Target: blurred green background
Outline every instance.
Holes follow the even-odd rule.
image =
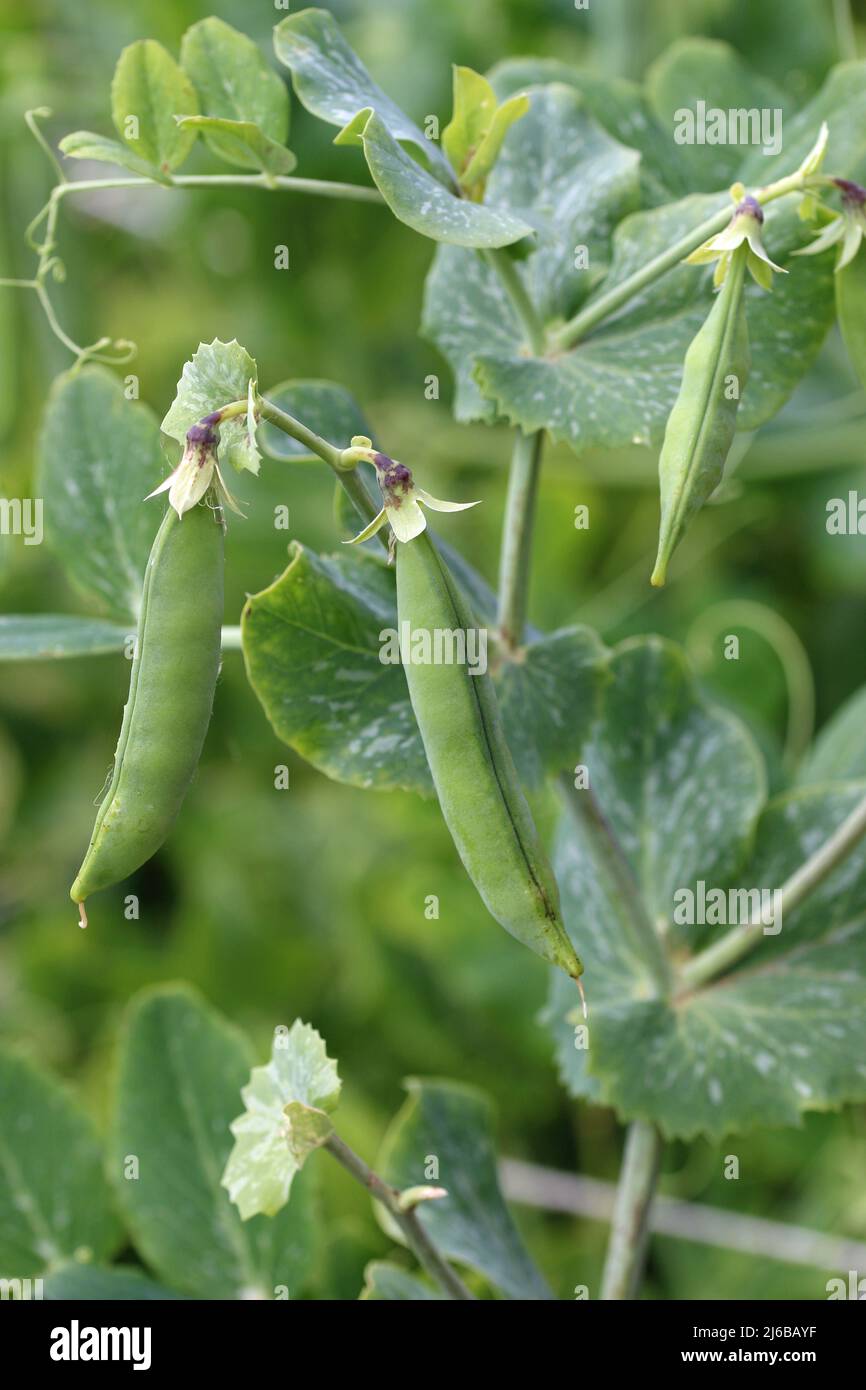
[[[90,930],[82,935],[67,895],[114,746],[129,670],[120,657],[1,668],[0,696],[0,1030],[77,1084],[99,1117],[106,1116],[117,1023],[128,997],[143,984],[185,977],[254,1036],[263,1056],[273,1027],[299,1015],[315,1024],[342,1065],[344,1136],[371,1160],[408,1074],[449,1076],[480,1085],[496,1100],[502,1152],[571,1171],[615,1178],[622,1136],[612,1113],[570,1104],[556,1085],[548,1039],[535,1020],[546,990],[545,972],[485,916],[433,807],[405,795],[365,793],[331,784],[277,742],[245,680],[240,654],[227,654],[201,770],[168,846],[126,887],[148,905],[139,922],[124,920],[120,890],[93,901]],[[149,190],[68,199],[61,217],[61,248],[69,279],[56,293],[63,322],[82,343],[104,334],[135,339],[142,397],[164,413],[183,363],[202,339],[237,337],[257,359],[263,387],[292,375],[332,377],[356,394],[388,452],[420,465],[438,496],[484,496],[486,505],[446,531],[494,579],[509,433],[452,423],[447,369],[417,333],[424,277],[434,248],[374,206],[228,189],[196,193]],[[862,463],[866,407],[835,336],[785,412],[749,444],[722,497],[696,523],[668,592],[653,595],[647,582],[657,523],[655,457],[643,450],[577,460],[564,448],[549,451],[541,499],[531,617],[543,627],[585,619],[609,641],[654,629],[681,640],[713,604],[744,598],[777,611],[804,645],[815,679],[819,726],[866,678],[864,541],[826,536],[825,501],[856,485]],[[633,77],[681,34],[721,37],[798,97],[813,92],[841,51],[832,0],[601,0],[579,14],[570,0],[346,0],[328,5],[379,80],[417,118],[450,112],[450,62],[484,69],[506,56],[538,53]],[[81,127],[109,132],[109,80],[120,47],[138,37],[156,37],[175,52],[186,25],[213,12],[270,46],[269,31],[283,13],[267,1],[128,0],[128,4],[35,2],[2,12],[2,274],[33,273],[21,233],[50,188],[50,171],[21,120],[26,107],[51,106],[50,138]],[[673,1145],[665,1159],[665,1192],[866,1239],[862,1110],[809,1118],[801,1131],[757,1133],[721,1145]],[[27,295],[0,291],[0,484],[4,495],[28,496],[42,403],[53,377],[71,364]],[[292,535],[325,550],[336,542],[326,471],[266,463],[248,520],[229,528],[227,622],[237,622],[244,594],[262,588],[284,567],[286,534],[272,529],[273,505],[289,504]],[[826,1273],[655,1238],[645,1290],[653,1298],[823,1298]],[[711,662],[701,669],[708,685],[754,725],[777,780],[790,699],[778,658],[762,637],[745,635],[739,663]],[[366,1260],[387,1249],[363,1194],[323,1160],[329,1248],[315,1291],[355,1298]],[[599,1224],[519,1210],[530,1245],[562,1298],[579,1282],[597,1287],[605,1230]],[[0,564],[3,611],[85,611],[46,549],[3,538]],[[308,176],[361,180],[362,162],[294,104],[290,142]],[[290,246],[291,272],[273,270],[274,244]],[[723,1180],[724,1154],[740,1156],[740,1181]],[[590,504],[590,531],[573,530],[576,504]],[[274,790],[274,766],[289,764],[291,790]],[[441,376],[441,400],[424,399],[427,374]],[[425,896],[440,896],[440,919],[424,919]],[[863,52],[866,6],[853,10]],[[791,697],[801,713],[808,693],[797,683]]]

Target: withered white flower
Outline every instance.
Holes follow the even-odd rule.
[[[841,213],[828,222],[811,243],[794,253],[798,255],[818,254],[839,243],[839,250],[835,267],[837,272],[849,264],[859,251],[866,228],[866,189],[846,179],[836,178],[832,180],[841,193],[842,203]]]
[[[352,440],[354,456],[368,459],[375,467],[384,505],[375,518],[356,536],[346,544],[354,544],[364,541],[375,535],[386,523],[390,525],[398,541],[407,542],[419,535],[427,526],[427,519],[421,506],[440,512],[457,512],[476,506],[477,502],[459,503],[437,499],[424,489],[415,485],[412,473],[409,468],[384,454],[362,446],[369,441]]]
[[[752,276],[762,288],[769,290],[772,285],[772,272],[788,273],[785,269],[775,264],[767,254],[761,239],[761,230],[764,220],[763,210],[759,202],[749,194],[740,197],[730,223],[723,231],[708,239],[685,259],[687,264],[707,264],[717,260],[713,281],[717,288],[724,283],[734,252],[745,244],[747,248],[747,267]],[[735,185],[735,191],[740,192],[742,187]]]
[[[212,486],[219,504],[227,506],[239,515],[244,515],[226,486],[219,468],[218,458],[219,430],[218,426],[219,412],[214,412],[189,429],[182,457],[175,469],[145,500],[167,491],[169,503],[181,519],[184,513],[199,503]]]

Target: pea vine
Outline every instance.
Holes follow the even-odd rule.
[[[607,650],[586,626],[540,634],[527,619],[545,437],[583,448],[659,445],[660,527],[652,585],[661,586],[681,542],[721,483],[738,428],[752,430],[779,411],[837,316],[861,379],[866,365],[852,304],[860,305],[866,193],[852,178],[866,154],[866,79],[844,69],[800,116],[776,177],[758,181],[748,157],[738,175],[682,189],[658,150],[661,119],[636,88],[617,113],[590,82],[532,61],[487,77],[456,67],[452,116],[437,142],[378,88],[327,12],[309,9],[278,24],[273,45],[305,109],[339,129],[335,143],[360,149],[374,186],[296,177],[286,87],[250,40],[214,18],[191,27],[177,60],[148,39],[122,53],[111,89],[116,139],[77,131],[59,142],[64,158],[107,162],[129,174],[70,181],[44,134],[45,108],[25,118],[59,179],[25,236],[37,260],[33,278],[0,281],[34,293],[52,331],[75,360],[49,404],[43,473],[46,495],[64,493],[52,438],[63,436],[70,397],[91,395],[140,449],[111,503],[134,534],[132,572],[89,574],[90,591],[118,617],[138,620],[130,690],[112,778],[71,897],[78,903],[122,881],[163,844],[194,773],[214,696],[220,648],[243,648],[250,682],[278,736],[337,781],[435,793],[461,860],[491,917],[556,970],[546,1018],[569,1094],[613,1106],[629,1128],[600,1296],[616,1300],[637,1294],[665,1139],[797,1121],[803,1110],[864,1098],[866,765],[848,778],[821,778],[821,751],[807,752],[813,718],[811,676],[798,642],[780,618],[748,608],[708,616],[692,633],[692,647],[719,625],[757,628],[775,648],[787,674],[790,704],[784,771],[798,786],[768,800],[764,765],[747,729],[701,695],[678,648],[648,637]],[[100,367],[131,361],[133,343],[105,338],[82,347],[61,327],[50,291],[65,275],[57,241],[60,207],[71,194],[152,187],[194,190],[221,185],[374,202],[438,247],[427,285],[425,329],[455,370],[457,417],[514,426],[496,592],[429,527],[428,516],[475,505],[431,495],[418,471],[384,453],[345,388],[293,380],[261,392],[255,360],[237,342],[204,344],[186,365],[161,428],[182,450],[167,479],[156,458],[157,422],[145,408],[122,402]],[[455,1236],[453,1193],[417,1179],[419,1143],[439,1142],[448,1125],[411,1113],[379,1176],[335,1134],[329,1117],[340,1085],[319,1035],[297,1022],[247,1084],[222,1182],[243,1220],[278,1217],[310,1153],[323,1147],[375,1195],[444,1297],[474,1299],[478,1272],[499,1290],[544,1289],[514,1235],[506,1274]],[[269,458],[325,463],[343,494],[337,520],[351,550],[325,558],[296,543],[283,576],[245,604],[240,627],[222,628],[222,534],[233,500],[230,475],[258,475],[262,449]],[[410,659],[383,677],[377,646],[383,610],[418,633],[492,631],[495,649],[489,672]],[[741,921],[692,923],[684,934],[671,903],[706,880],[760,896]],[[53,542],[80,581],[75,532],[103,527],[107,499],[85,464]],[[337,645],[352,646],[356,692],[325,721],[319,712],[334,692],[306,683]],[[792,1060],[790,1017],[843,1019],[840,1053]],[[195,728],[168,788],[162,767],[153,781],[146,743],[159,719]],[[126,626],[77,628],[55,627],[56,654],[117,649]],[[564,809],[552,861],[535,826],[532,806],[555,779]],[[771,1013],[759,1061],[731,1042],[730,1016]],[[196,141],[243,173],[179,174]],[[21,619],[6,656],[44,655],[40,624]],[[130,480],[170,503],[155,541]],[[399,768],[377,760],[382,727],[401,750]],[[450,1117],[461,1101],[421,1096]],[[773,890],[775,919],[768,922],[760,892]],[[152,822],[128,812],[146,794]],[[708,52],[706,83],[722,82]],[[156,696],[176,683],[175,704]],[[465,1282],[451,1260],[475,1270]],[[374,539],[389,561],[364,549]]]

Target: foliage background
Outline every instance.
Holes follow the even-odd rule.
[[[434,808],[404,794],[370,794],[330,784],[276,741],[244,677],[240,654],[227,653],[202,767],[169,845],[128,886],[143,902],[140,922],[124,920],[121,889],[93,901],[90,931],[80,934],[67,893],[113,750],[129,669],[120,657],[2,668],[0,691],[0,1032],[76,1081],[99,1117],[108,1108],[117,1022],[129,996],[145,983],[186,977],[254,1036],[263,1057],[273,1025],[301,1015],[321,1031],[345,1078],[340,1126],[349,1142],[372,1158],[408,1074],[451,1076],[484,1087],[497,1103],[502,1151],[568,1170],[614,1179],[622,1140],[612,1113],[570,1104],[557,1086],[548,1037],[537,1025],[546,975],[485,916]],[[485,504],[447,532],[494,579],[509,433],[452,424],[447,369],[418,333],[423,278],[434,248],[376,207],[227,189],[197,193],[150,190],[70,200],[62,210],[61,249],[69,271],[60,311],[80,342],[105,334],[135,339],[142,396],[163,414],[183,363],[201,339],[238,337],[258,359],[263,387],[293,374],[338,379],[360,399],[388,452],[420,466],[438,496],[483,496]],[[725,599],[750,599],[780,612],[804,642],[816,680],[818,726],[866,679],[862,597],[866,568],[863,540],[826,536],[825,502],[855,486],[861,470],[866,406],[834,337],[792,402],[754,441],[720,503],[700,514],[669,590],[657,595],[647,585],[657,521],[656,459],[645,449],[576,459],[564,448],[549,451],[540,504],[531,615],[542,626],[587,620],[608,640],[656,630],[681,641],[706,608]],[[821,0],[605,0],[578,14],[570,0],[335,0],[329,6],[380,82],[417,118],[450,111],[450,62],[485,69],[507,55],[544,54],[632,77],[681,34],[721,37],[798,97],[809,95],[838,56],[832,5]],[[0,232],[3,274],[31,273],[20,231],[46,195],[50,175],[21,121],[26,107],[50,105],[52,137],[77,128],[108,129],[109,78],[121,46],[140,36],[156,37],[174,51],[187,25],[213,12],[270,47],[270,27],[283,15],[267,0],[130,0],[123,6],[41,0],[2,16],[0,154],[6,195]],[[803,1128],[669,1148],[662,1189],[674,1195],[866,1238],[862,1158],[866,1117],[862,1109],[808,1118]],[[336,541],[326,471],[266,463],[249,520],[228,531],[227,621],[283,568],[286,536],[271,526],[274,504],[290,505],[293,535],[326,550]],[[70,363],[26,296],[0,295],[0,492],[27,495],[43,398],[53,377]],[[644,1293],[653,1298],[822,1298],[827,1273],[654,1238]],[[388,1248],[363,1195],[326,1160],[320,1162],[329,1237],[312,1293],[355,1298],[366,1261]],[[776,766],[786,721],[786,687],[773,651],[757,636],[743,641],[739,663],[710,663],[706,683],[748,718]],[[599,1224],[519,1211],[526,1237],[561,1298],[581,1281],[596,1289],[605,1232]],[[4,611],[82,611],[47,550],[1,539],[0,604]],[[294,103],[291,139],[303,175],[361,180],[363,163]],[[273,270],[274,244],[290,245],[291,271]],[[273,790],[275,764],[289,763],[291,791]],[[590,532],[573,530],[574,506],[591,506]],[[723,1180],[725,1153],[740,1156],[740,1181]],[[425,400],[424,379],[439,372],[443,399]],[[424,919],[424,898],[440,895],[440,920]],[[863,53],[866,6],[855,7]]]

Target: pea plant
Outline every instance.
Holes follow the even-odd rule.
[[[278,738],[338,783],[434,796],[486,914],[551,967],[545,1026],[568,1095],[615,1109],[628,1131],[600,1296],[620,1300],[639,1292],[650,1210],[665,1142],[801,1123],[802,1113],[866,1099],[866,759],[848,744],[863,696],[829,725],[771,798],[763,756],[743,722],[707,698],[677,645],[647,634],[608,650],[585,624],[545,633],[529,623],[527,601],[545,437],[582,450],[638,444],[659,452],[660,522],[653,586],[676,580],[678,543],[721,482],[736,435],[770,421],[805,375],[835,320],[866,385],[866,190],[866,65],[842,63],[799,111],[721,43],[680,42],[655,63],[643,88],[548,60],[506,59],[487,76],[456,66],[451,119],[411,118],[376,84],[327,11],[309,8],[277,24],[273,50],[302,107],[329,126],[372,182],[328,183],[294,173],[287,85],[251,40],[214,17],[192,25],[176,58],[151,39],[123,50],[110,89],[115,138],[80,130],[49,146],[41,110],[26,116],[58,179],[26,234],[36,262],[32,279],[3,282],[31,292],[74,360],[47,400],[37,477],[49,539],[91,614],[3,617],[0,656],[15,661],[128,650],[132,674],[111,776],[71,895],[87,925],[86,899],[125,880],[165,842],[195,772],[217,690],[220,652],[241,646],[249,682]],[[294,1296],[307,1282],[317,1239],[310,1156],[324,1149],[371,1192],[386,1233],[410,1252],[370,1266],[363,1297],[386,1299],[552,1298],[552,1292],[518,1236],[498,1186],[492,1123],[483,1096],[459,1083],[414,1080],[373,1169],[337,1133],[338,1069],[313,1026],[276,1025],[271,1060],[253,1068],[248,1043],[193,992],[165,987],[133,1002],[125,1028],[106,1182],[90,1123],[51,1079],[10,1055],[0,1065],[6,1107],[31,1117],[7,1137],[14,1162],[0,1170],[3,1274],[44,1278],[53,1297]],[[124,340],[77,345],[57,317],[62,207],[85,190],[214,185],[374,202],[436,248],[426,282],[422,330],[453,370],[457,419],[515,428],[495,593],[461,552],[458,515],[434,535],[429,520],[489,499],[440,499],[420,441],[412,459],[395,461],[344,384],[291,378],[262,391],[254,356],[236,341],[199,345],[161,422],[116,373],[134,349]],[[239,626],[223,626],[224,532],[244,525],[231,476],[290,465],[331,469],[338,495],[332,555],[294,540],[285,572],[244,604]],[[740,143],[678,143],[673,126],[698,91],[723,115],[771,106],[784,112],[784,140],[774,154]],[[120,1241],[114,1205],[151,1280],[111,1261]],[[179,172],[201,141],[221,172]],[[106,177],[69,178],[75,160],[112,165]],[[551,850],[540,830],[555,802],[559,821]],[[60,1178],[46,1165],[61,1136],[67,1158]],[[166,477],[160,435],[175,449]]]

